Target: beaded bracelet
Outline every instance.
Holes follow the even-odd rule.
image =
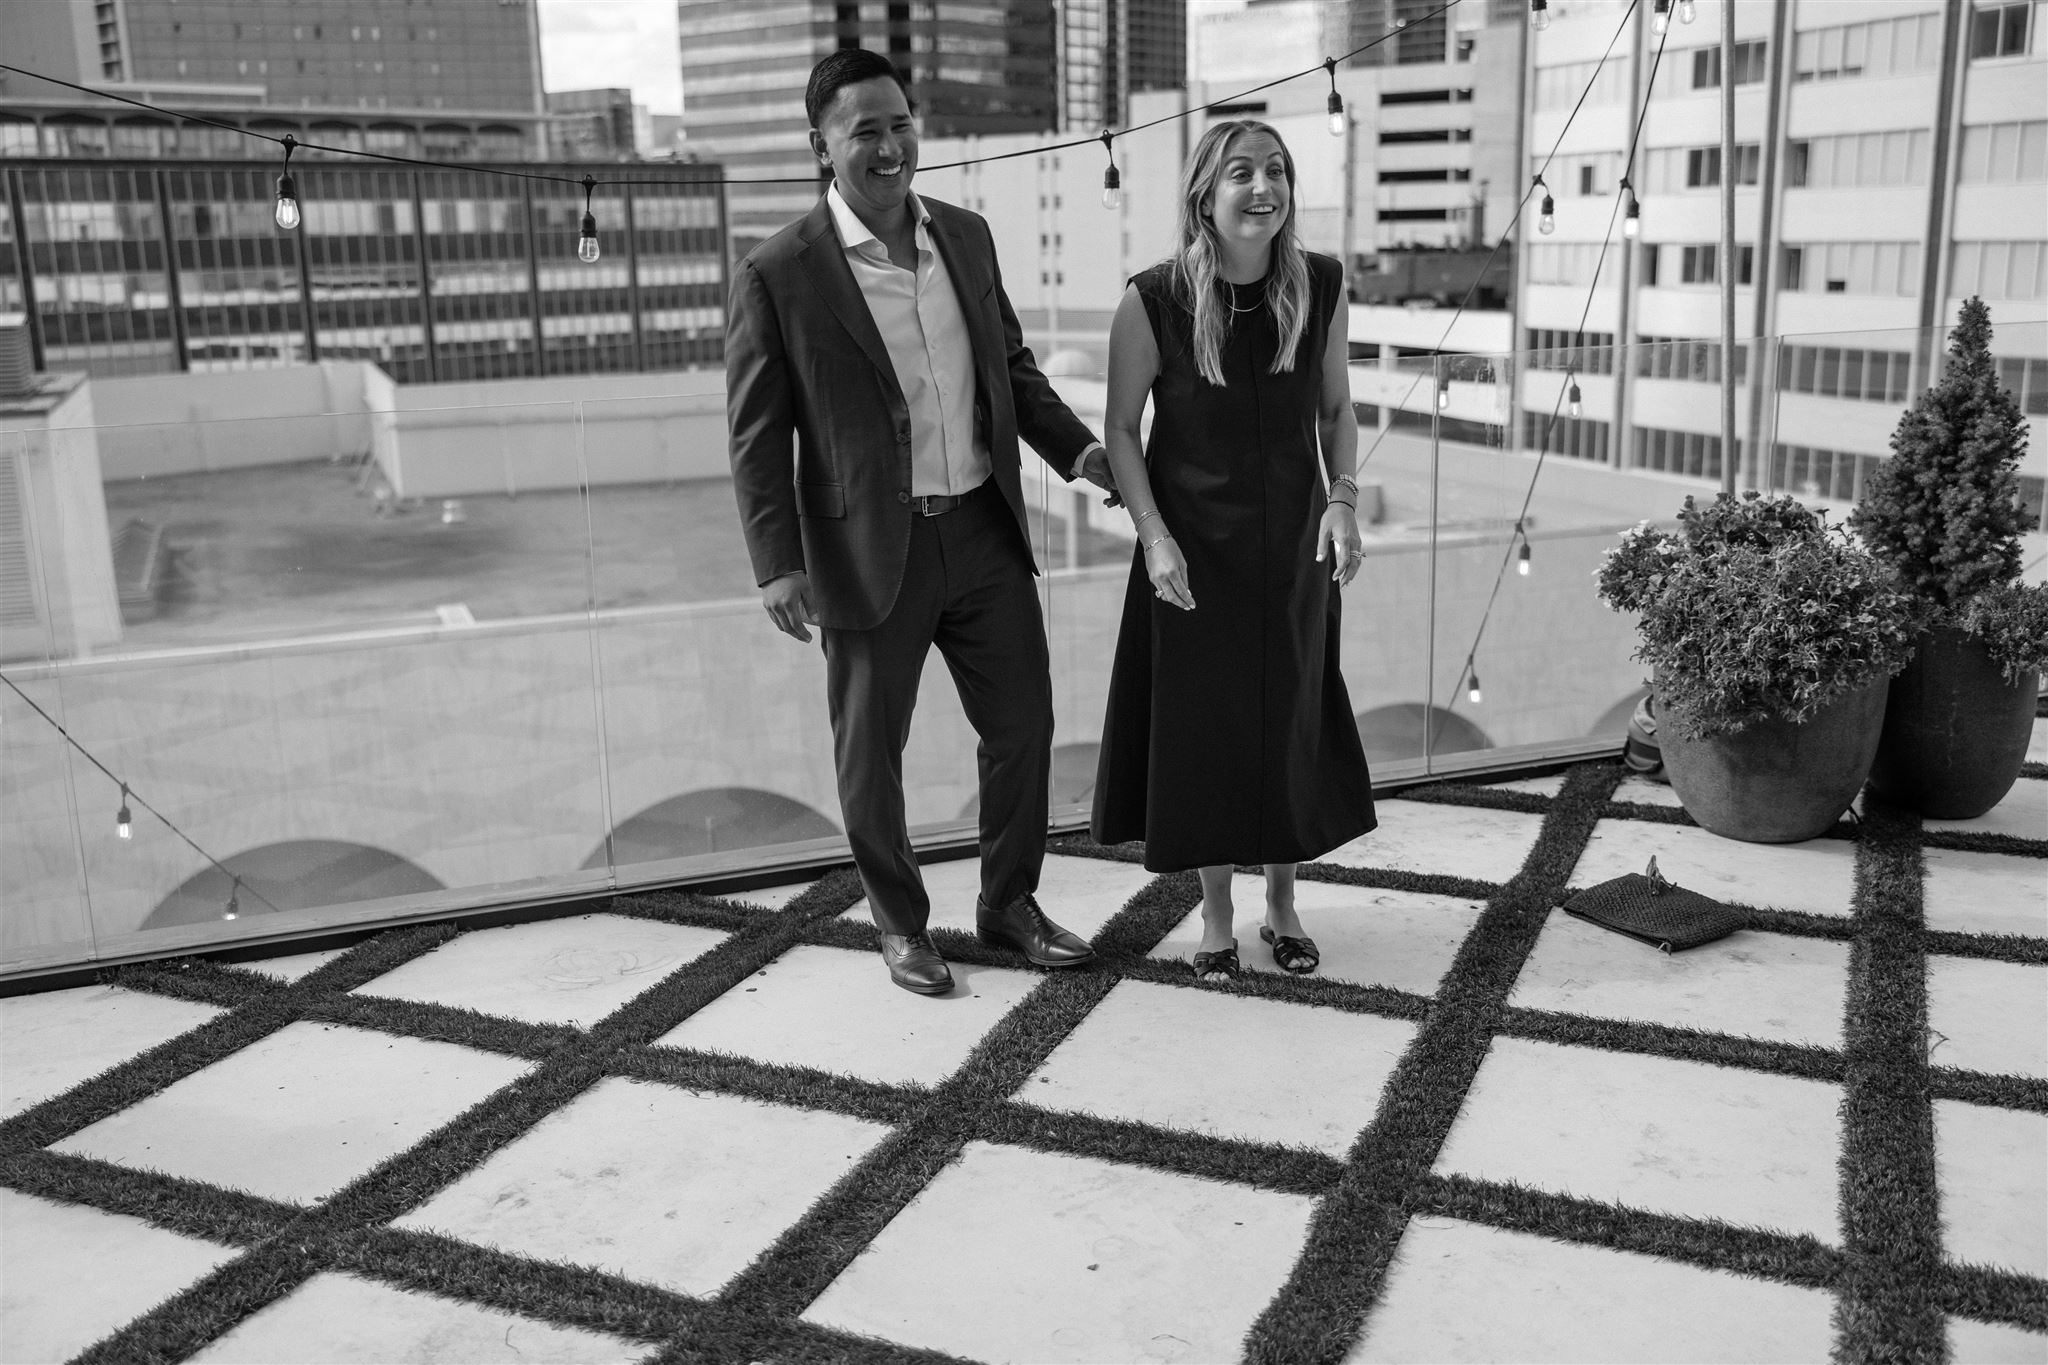
[[[1360,489],[1354,477],[1347,475],[1337,475],[1330,480],[1330,486],[1333,491],[1339,485],[1349,486],[1355,497]]]

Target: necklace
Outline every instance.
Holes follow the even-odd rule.
[[[1265,293],[1263,280],[1259,285],[1259,293],[1254,303],[1247,307],[1238,307],[1235,301],[1239,286],[1228,281],[1223,281],[1229,291],[1225,304],[1233,314],[1243,314],[1255,311],[1265,302]]]

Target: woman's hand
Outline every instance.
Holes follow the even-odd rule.
[[[1363,561],[1362,538],[1357,526],[1355,511],[1347,502],[1332,499],[1327,505],[1321,519],[1317,535],[1316,561],[1323,562],[1326,558],[1333,561],[1332,581],[1342,585],[1348,584],[1357,574]]]
[[[1157,597],[1169,604],[1191,612],[1196,606],[1189,587],[1186,562],[1171,535],[1160,535],[1144,549],[1147,572]]]

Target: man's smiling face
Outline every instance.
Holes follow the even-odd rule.
[[[814,151],[831,165],[841,195],[863,221],[889,220],[902,211],[916,166],[918,137],[904,92],[894,79],[879,77],[840,88],[826,109],[818,127],[809,132]]]

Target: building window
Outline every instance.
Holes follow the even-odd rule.
[[[1526,365],[1532,369],[1576,372],[1582,374],[1611,374],[1615,372],[1613,334],[1542,328],[1524,329],[1527,345]]]
[[[1800,291],[1803,287],[1804,248],[1788,245],[1782,249],[1781,272],[1781,288],[1790,291]]]
[[[1661,250],[1656,244],[1645,244],[1641,250],[1642,281],[1643,287],[1655,287],[1659,285]]]
[[[1995,300],[2032,301],[2044,298],[2044,274],[2048,274],[2048,241],[1979,241],[1954,244],[1949,295],[1955,299],[1976,295]]]
[[[2034,183],[2048,178],[2048,121],[2032,121],[1967,126],[1964,132],[1960,173],[1962,184]]]
[[[1681,249],[1681,263],[1680,282],[1686,284],[1712,284],[1718,281],[1717,259],[1718,247],[1712,244],[1685,245]]]
[[[1686,187],[1691,188],[1711,187],[1720,185],[1720,149],[1716,147],[1690,149],[1687,153]]]
[[[1794,81],[1827,80],[1898,75],[1934,69],[1939,63],[1941,47],[1940,14],[1931,13],[1809,30],[1796,36],[1793,77]]]
[[[1760,83],[1766,79],[1767,40],[1759,39],[1739,42],[1734,45],[1731,67],[1733,83],[1737,85]],[[1717,88],[1721,80],[1720,46],[1697,48],[1693,54],[1691,86],[1695,90]]]
[[[2025,55],[2029,50],[2031,19],[2034,7],[2033,3],[2013,3],[1979,8],[1973,16],[1971,38],[1971,59],[1981,59]]]

